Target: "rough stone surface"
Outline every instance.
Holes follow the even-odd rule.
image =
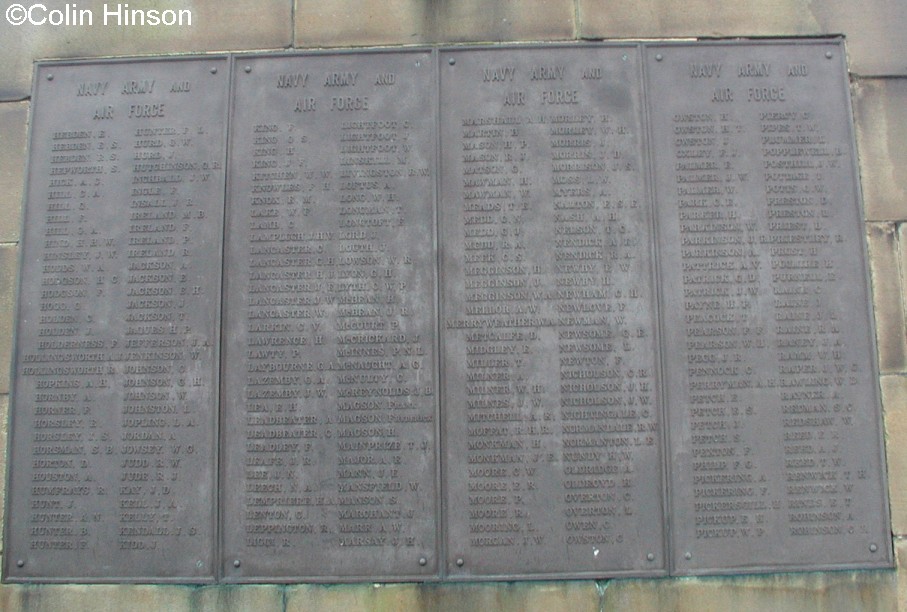
[[[907,164],[907,78],[891,79],[858,79],[853,86],[854,116],[860,162],[860,169],[865,212],[867,220],[907,220],[907,177],[903,171]]]
[[[885,421],[885,427],[892,528],[894,535],[907,535],[907,376],[897,375],[881,376],[882,399]]]
[[[18,242],[20,232],[20,217],[23,191],[26,150],[26,139],[28,112],[28,103],[24,102],[0,104],[0,242]]]
[[[284,608],[284,587],[277,585],[219,585],[195,589],[191,594],[191,611],[196,612],[243,612],[247,611],[264,612],[282,612]]]
[[[894,224],[880,223],[869,223],[867,232],[871,270],[873,299],[876,323],[876,329],[880,368],[882,372],[903,372],[907,363],[907,342],[905,336],[902,290],[899,275],[897,235]]]
[[[190,605],[190,594],[194,588],[185,586],[145,585],[7,585],[0,585],[0,610],[7,612],[58,612],[63,611],[78,612],[82,611],[101,612],[146,612],[158,610],[170,612],[195,612]]]
[[[51,26],[47,24],[13,26],[4,18],[0,20],[0,36],[4,49],[16,49],[6,54],[0,68],[0,100],[17,100],[29,96],[33,59],[199,52],[207,51],[282,48],[292,45],[292,0],[232,0],[228,2],[215,2],[203,0],[188,0],[180,4],[162,3],[130,3],[130,9],[186,9],[192,11],[192,25],[122,26],[114,25],[114,17],[104,26],[103,21],[105,0],[85,0],[75,3],[58,0],[44,0],[42,4],[49,10],[60,10],[67,4],[92,13],[91,25]],[[107,3],[113,8],[118,3]]]
[[[894,612],[897,608],[898,579],[896,572],[883,570],[868,572],[850,572],[791,574],[698,579],[612,581],[608,583],[604,592],[602,610],[632,610],[636,612],[653,612],[667,610],[674,612],[700,612],[704,610],[714,610],[742,612],[771,610],[775,612],[853,612],[857,611]]]
[[[698,37],[818,34],[823,31],[811,12],[809,0],[755,0],[743,3],[715,2],[711,0],[640,0],[636,2],[605,3],[600,0],[578,0],[579,33],[583,38],[614,38]]]
[[[485,0],[438,0],[436,4],[437,40],[443,42],[454,42],[558,40],[573,39],[575,32],[575,8],[573,0],[496,0],[492,3]]]
[[[15,295],[18,255],[18,246],[10,244],[0,245],[0,394],[9,393],[9,375],[11,364],[13,330],[14,332]]]
[[[380,2],[364,3],[358,0],[327,0],[319,3],[308,0],[296,0],[295,17],[295,47],[333,47],[424,43],[432,40],[434,24],[434,4],[423,0],[391,0]]]

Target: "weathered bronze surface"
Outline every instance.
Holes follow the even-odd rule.
[[[844,53],[841,41],[561,45],[222,56],[184,59],[46,63],[36,69],[12,396],[4,577],[16,581],[341,581],[633,576],[885,567],[892,565],[874,340]]]
[[[437,420],[435,302],[433,63],[430,51],[241,58],[235,63],[225,284],[224,371],[224,487],[221,494],[224,525],[222,569],[226,580],[391,578],[432,576],[437,572]]]
[[[11,417],[11,460],[4,562],[7,577],[16,580],[209,580],[214,578],[220,293],[226,115],[228,90],[227,57],[198,59],[41,65],[36,71],[24,232]]]
[[[717,44],[650,46],[645,50],[656,201],[662,314],[671,486],[673,565],[677,574],[887,565],[891,563],[874,349],[846,73],[840,43]]]
[[[639,48],[634,45],[608,47],[462,50],[441,50],[441,241],[445,503],[447,514],[447,568],[451,577],[492,576],[655,574],[664,570],[661,438],[651,208],[646,192]]]

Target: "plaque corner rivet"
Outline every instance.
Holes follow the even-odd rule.
[[[248,66],[245,66],[244,70],[246,73],[250,73],[252,71],[252,67],[247,65]]]
[[[833,55],[831,51],[827,51],[825,54],[825,56],[827,59],[831,59],[833,56]]]
[[[874,543],[872,543],[869,547],[870,552],[874,553],[878,551],[878,546]]]
[[[628,56],[627,54],[623,54],[621,58],[623,62],[628,60]]]
[[[47,78],[48,81],[52,81],[54,79],[54,75],[52,74],[48,74],[46,78]]]
[[[18,559],[16,565],[18,565],[16,566],[20,568],[24,567],[25,563],[26,562],[22,559]]]
[[[449,65],[453,66],[456,62],[455,58],[452,57],[448,59],[448,61]]]
[[[663,56],[661,53],[657,53],[655,57],[656,61],[661,61],[663,60]]]
[[[212,67],[210,70],[210,72],[213,76],[213,74],[217,74],[218,70],[217,67]]]
[[[458,567],[462,567],[464,564],[465,563],[463,558],[457,558],[456,560],[456,564]]]
[[[692,554],[691,552],[687,552],[684,554],[684,558],[687,560],[691,560],[693,555]]]
[[[650,562],[655,560],[655,555],[652,553],[648,553],[646,557],[649,562],[650,560]]]
[[[421,566],[425,566],[427,563],[427,559],[424,557],[420,557],[419,561],[419,565]]]
[[[234,568],[238,568],[242,565],[241,564],[240,560],[237,559],[233,561],[233,564]]]

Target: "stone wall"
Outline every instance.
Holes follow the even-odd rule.
[[[85,610],[188,610],[328,611],[387,610],[581,611],[618,610],[768,610],[801,611],[907,610],[907,342],[904,288],[907,284],[907,82],[907,3],[890,0],[822,0],[750,0],[746,3],[704,0],[296,0],[184,0],[182,4],[150,0],[131,7],[191,9],[193,22],[191,27],[13,26],[0,19],[0,42],[4,52],[0,67],[0,373],[0,463],[5,455],[11,349],[32,63],[34,59],[231,51],[323,48],[473,42],[846,35],[870,256],[889,467],[892,531],[899,570],[768,575],[723,578],[418,585],[270,585],[266,586],[62,585],[0,585],[0,610],[18,611]],[[101,15],[103,1],[83,0],[78,6]],[[64,1],[43,0],[49,9],[62,8]]]

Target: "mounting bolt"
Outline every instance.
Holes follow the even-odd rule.
[[[458,567],[462,567],[464,564],[465,563],[463,558],[457,558],[456,560],[456,564]]]
[[[241,563],[239,559],[237,559],[233,561],[233,564],[234,568],[239,568],[241,565]]]
[[[684,558],[687,560],[691,560],[693,555],[692,554],[691,552],[687,552],[684,554]]]
[[[650,560],[650,562],[655,560],[655,555],[652,553],[648,553],[646,557],[649,562]]]
[[[869,546],[869,548],[870,552],[874,553],[878,551],[878,546],[874,543]]]
[[[448,61],[449,65],[455,65],[456,61],[455,58],[451,57],[450,57]]]
[[[825,54],[825,56],[827,59],[831,59],[833,56],[833,55],[831,51],[827,51]]]
[[[22,559],[18,559],[16,565],[17,563],[17,567],[21,568],[24,567],[25,563],[26,562]]]
[[[424,557],[420,557],[419,561],[419,565],[421,566],[425,566],[427,563],[427,559]]]
[[[47,78],[48,81],[52,81],[54,79],[54,75],[52,74],[48,74],[46,78]]]
[[[212,74],[216,74],[218,70],[216,67],[212,67],[210,70],[211,75]]]
[[[660,61],[659,62],[663,60],[663,56],[661,53],[657,53],[655,57],[656,61]]]
[[[252,67],[247,65],[248,66],[245,66],[244,70],[246,73],[250,73],[252,71]]]

